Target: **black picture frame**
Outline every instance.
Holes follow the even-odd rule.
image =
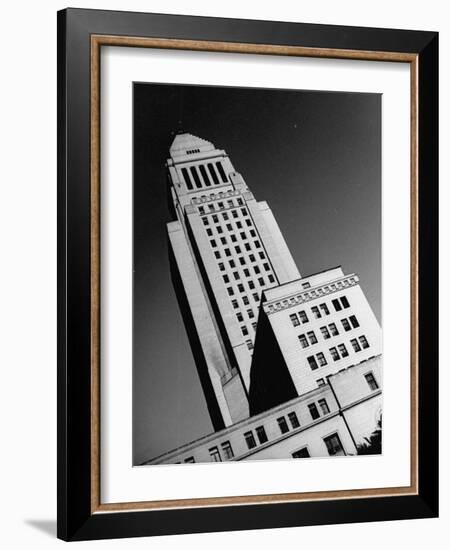
[[[436,517],[438,513],[438,145],[438,33],[430,32],[259,21],[78,9],[66,9],[58,13],[58,452],[58,537],[65,540],[79,540],[267,528]],[[92,35],[154,38],[302,47],[359,52],[398,52],[417,56],[418,222],[418,311],[417,320],[418,342],[418,381],[418,490],[416,495],[381,496],[376,498],[349,498],[303,502],[290,502],[129,511],[125,508],[121,511],[95,513],[92,503],[92,486],[96,481],[92,463],[91,432],[92,428],[91,405],[92,388],[91,367],[92,350],[91,325],[91,41]]]

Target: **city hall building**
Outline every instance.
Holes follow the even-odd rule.
[[[180,133],[173,140],[167,162],[168,182],[173,221],[167,224],[171,275],[215,432],[143,463],[152,464],[257,459],[294,458],[356,454],[358,446],[374,431],[381,416],[382,394],[381,329],[354,273],[345,274],[340,266],[307,276],[301,276],[268,203],[256,199],[224,150],[216,149],[212,143],[187,133]]]

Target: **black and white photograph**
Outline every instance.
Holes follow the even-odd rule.
[[[381,183],[381,94],[162,84],[134,82],[133,89],[133,466],[257,460],[331,458],[382,453]]]

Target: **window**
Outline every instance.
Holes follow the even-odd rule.
[[[353,327],[354,328],[358,328],[360,325],[355,315],[351,315],[349,319]]]
[[[255,260],[255,256],[252,254],[249,255],[249,260],[252,262],[256,261]]]
[[[220,259],[221,257],[220,253],[219,251],[215,251],[214,254],[216,259]]]
[[[334,347],[333,347],[329,349],[329,350],[334,361],[336,361],[340,359],[340,357],[338,353],[336,348]]]
[[[369,348],[369,344],[366,337],[364,335],[359,337],[359,340],[362,346],[362,348],[366,349]]]
[[[241,265],[245,265],[245,259],[244,257],[240,257],[239,260]]]
[[[248,334],[248,330],[246,326],[242,326],[241,329],[242,334],[245,336],[249,335]]]
[[[237,228],[240,229],[242,228],[242,223],[239,221],[237,221],[236,224]]]
[[[223,279],[225,283],[229,283],[229,276],[225,274],[224,276],[223,274]]]
[[[231,240],[233,243],[237,242],[237,239],[235,235],[233,233],[231,236]]]
[[[246,268],[242,271],[244,272],[244,276],[248,278],[249,276],[250,278],[250,273],[249,269]]]
[[[238,198],[237,201],[238,205],[241,206],[243,205],[243,200],[240,198]]]
[[[260,259],[264,260],[265,258],[265,256],[263,252],[259,252],[258,254],[259,254]]]
[[[345,345],[343,344],[339,344],[338,347],[339,352],[342,358],[343,357],[347,357],[349,355]]]
[[[234,207],[234,203],[232,199],[231,199],[227,201],[227,203],[230,208]]]
[[[328,364],[327,363],[325,356],[322,352],[319,352],[317,355],[317,359],[319,363],[320,366],[324,366]]]
[[[223,443],[222,442],[221,446],[223,454],[226,460],[232,459],[234,456],[234,455],[231,444],[229,441],[227,441]]]
[[[240,278],[239,272],[238,271],[234,271],[236,272],[233,272],[233,275],[235,280],[239,280]]]
[[[335,336],[339,335],[339,333],[338,331],[335,323],[332,323],[328,325],[330,331],[333,336]]]
[[[207,226],[209,225],[209,219],[207,217],[203,217],[202,220],[204,225]],[[200,209],[202,208],[201,206]]]
[[[257,324],[256,322],[252,322],[252,327],[255,332],[256,332]]]
[[[341,311],[342,309],[342,307],[338,299],[333,299],[332,302],[334,307],[336,311]]]
[[[329,315],[329,310],[326,304],[324,303],[323,303],[319,305],[320,308],[324,314],[325,315]]]
[[[246,208],[241,208],[241,211],[243,215],[247,215],[247,211]]]
[[[235,299],[232,300],[232,305],[234,309],[237,309],[239,306],[238,301]]]
[[[232,258],[230,261],[229,259],[229,264],[231,268],[235,268],[235,262]]]
[[[225,267],[223,263],[219,263],[218,266],[220,271],[224,271],[225,269]]]
[[[189,457],[185,459],[184,460],[185,463],[195,463],[195,460],[193,456]]]
[[[254,229],[251,229],[250,232],[251,237],[255,238],[256,237],[256,233]]]
[[[319,399],[319,401],[318,402],[322,412],[323,415],[329,414],[330,410],[327,403],[326,399]]]
[[[317,319],[321,318],[321,314],[318,307],[317,306],[313,306],[311,309],[314,316]]]
[[[217,245],[216,241],[213,239],[212,238],[210,242],[212,247],[215,248]]]
[[[235,220],[238,216],[238,212],[235,210],[233,210],[232,213],[233,218],[235,218]]]
[[[265,283],[263,278],[261,276],[259,279],[258,277],[258,282],[260,286],[264,286]]]
[[[264,263],[263,266],[266,271],[270,271],[270,267],[268,263]]]
[[[229,217],[228,213],[224,212],[222,215],[223,220],[227,221],[228,219],[229,221]],[[227,229],[229,229],[229,227],[231,231],[231,225],[232,224],[227,224]]]
[[[260,426],[255,429],[260,444],[262,444],[268,441],[267,435],[265,430],[264,426]]]
[[[213,204],[209,204],[208,207],[210,212],[212,212],[216,209],[215,208]],[[217,217],[216,215],[216,220],[214,221],[217,221]]]
[[[245,232],[241,232],[240,235],[241,239],[245,240],[247,237]]]
[[[217,448],[219,447],[213,447],[209,449],[209,453],[211,457],[214,462],[220,462],[222,461],[219,449]]]
[[[332,456],[344,455],[345,453],[338,435],[339,434],[335,433],[325,438],[324,439],[329,455]]]
[[[254,318],[254,313],[252,309],[248,309],[247,312],[247,314],[250,319]]]
[[[350,306],[349,302],[346,296],[342,296],[341,298],[341,302],[344,308],[349,308]]]
[[[364,375],[366,380],[368,384],[370,389],[373,391],[377,390],[379,387],[377,382],[372,372],[370,372]]]
[[[216,162],[215,164],[221,177],[223,182],[225,183],[227,182],[227,178],[225,173],[221,162]]]
[[[248,349],[251,350],[254,348],[253,344],[251,340],[246,340],[246,344]]]
[[[248,305],[249,304],[249,300],[247,296],[243,296],[242,298],[244,305]]]
[[[312,345],[317,343],[317,338],[314,332],[315,331],[309,331],[307,334],[310,344]]]
[[[259,295],[257,293],[253,293],[252,295],[255,302],[259,302]]]
[[[251,221],[250,219],[246,219],[246,223],[248,227],[251,227]]]
[[[232,231],[232,226],[229,222],[228,224],[227,222],[226,227],[228,231]]]
[[[226,239],[225,237],[221,237],[220,240],[222,245],[226,245],[227,243]]]
[[[231,256],[231,252],[230,249],[226,248],[224,250],[226,256],[229,257]]]
[[[308,451],[307,447],[302,448],[292,453],[292,457],[297,459],[306,458],[310,457],[309,451]]]
[[[311,288],[311,284],[308,282],[306,282],[302,284],[302,288],[304,289],[308,289]]]
[[[249,242],[245,243],[245,247],[246,251],[250,251],[251,249],[251,247],[249,243],[247,243]]]
[[[325,326],[321,327],[320,328],[321,332],[324,339],[328,339],[330,338],[330,334],[327,327]]]
[[[289,427],[287,423],[286,418],[283,416],[279,418],[277,418],[278,425],[282,434],[286,433],[289,431]]]
[[[255,287],[255,285],[253,281],[249,281],[248,284],[250,289],[253,290]]]
[[[289,412],[288,415],[289,420],[293,429],[300,427],[300,422],[299,424],[298,418],[295,412]]]
[[[218,216],[214,214],[212,217],[212,221],[217,224],[218,222]]]
[[[233,296],[234,295],[234,291],[232,287],[227,287],[227,289],[229,296]]]
[[[203,180],[207,187],[211,186],[211,182],[206,171],[206,169],[204,165],[199,165],[199,167]]]
[[[239,283],[238,286],[239,293],[240,291],[241,293],[244,292],[244,287],[242,283]]]
[[[304,311],[300,311],[298,314],[299,317],[301,322],[304,323],[308,322],[308,318],[306,312]]]
[[[184,180],[187,186],[188,190],[192,190],[193,188],[193,186],[192,181],[188,172],[187,168],[183,168],[181,169]]]
[[[238,312],[236,315],[238,322],[243,322],[243,317],[242,313]]]
[[[318,366],[315,356],[309,356],[307,359],[311,370],[315,370],[319,367]]]
[[[304,348],[308,347],[309,345],[308,341],[305,335],[303,334],[302,334],[298,336],[298,338],[300,342],[301,347]]]
[[[349,323],[348,319],[345,318],[341,320],[341,322],[345,331],[350,331],[351,329],[350,323]]]
[[[223,230],[221,226],[217,226],[217,232],[220,234],[224,233],[223,232]]]
[[[235,246],[235,250],[237,254],[240,254],[241,253],[241,249],[240,246]]]
[[[309,411],[313,420],[318,419],[320,416],[319,412],[315,403],[312,403],[308,405],[308,407]]]
[[[361,351],[361,348],[357,340],[358,339],[352,339],[350,342],[355,352],[357,352]]]
[[[257,240],[254,241],[256,248],[260,248],[261,246],[260,242]]]
[[[256,442],[252,431],[251,431],[244,433],[244,437],[247,444],[248,449],[254,449],[252,448],[256,447]]]
[[[219,180],[218,179],[217,174],[212,163],[208,163],[207,166],[215,185],[217,185],[219,184]]]
[[[270,275],[269,273],[268,278],[271,283],[275,282],[275,279],[273,275],[271,273]]]
[[[256,265],[255,264],[254,269],[255,274],[259,274],[260,272],[260,268]]]
[[[322,378],[318,379],[316,381],[318,387],[322,387],[326,384],[324,379]]]

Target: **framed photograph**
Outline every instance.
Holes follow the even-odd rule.
[[[437,269],[438,35],[431,32],[69,9],[58,12],[58,206],[59,210],[58,409],[58,537],[75,540],[433,517],[438,515]]]

